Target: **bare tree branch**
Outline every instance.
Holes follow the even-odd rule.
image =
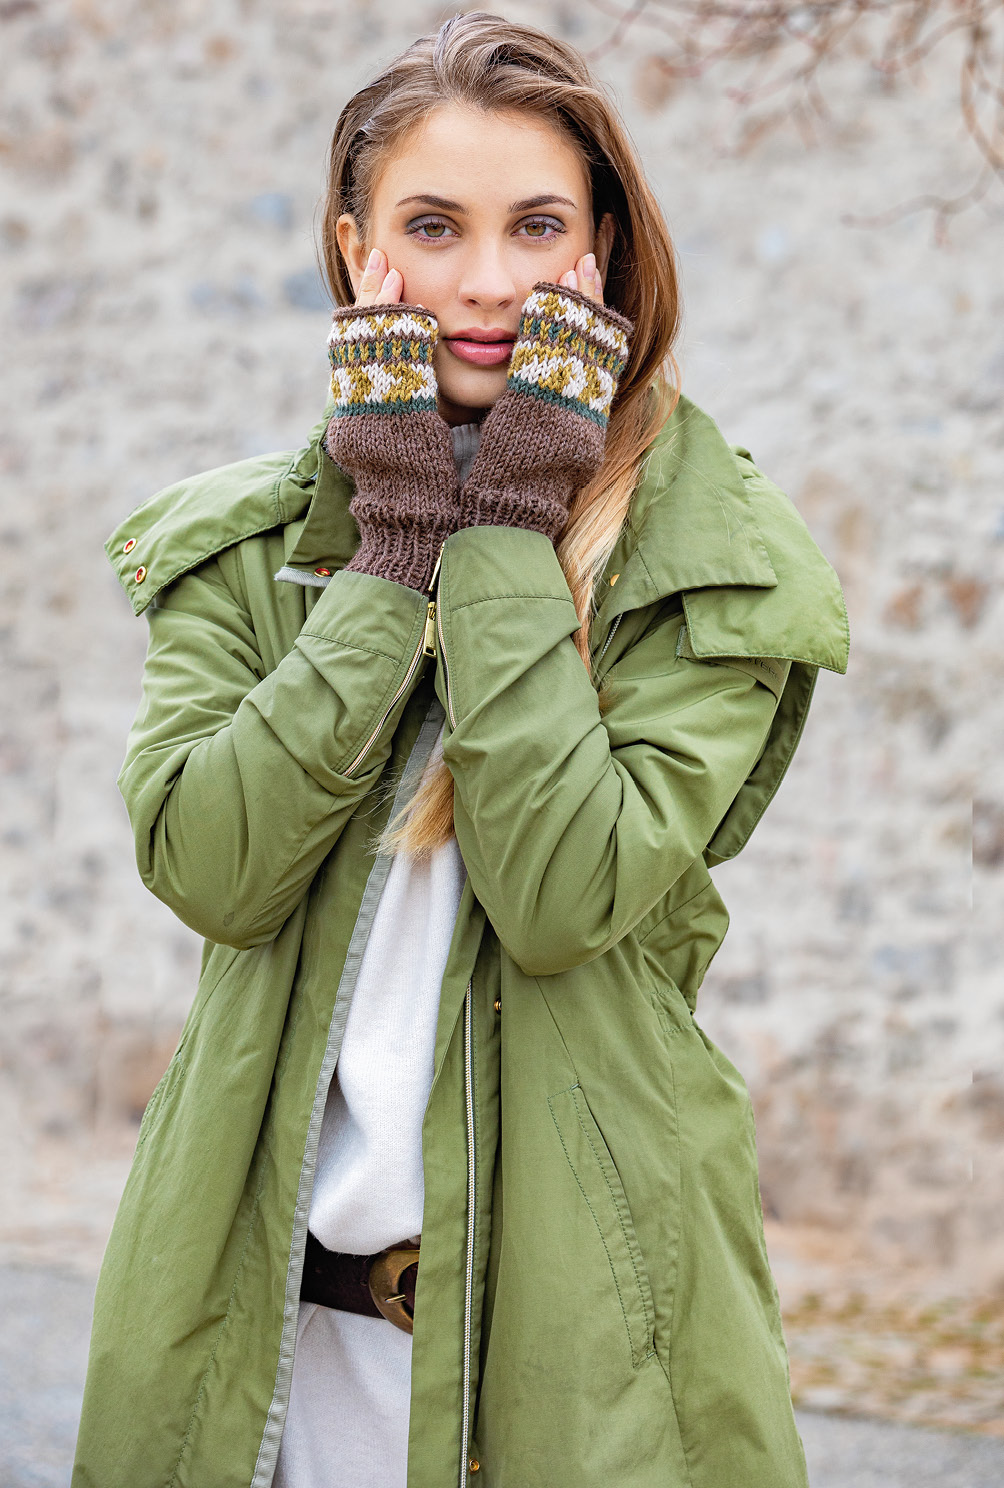
[[[876,216],[852,216],[844,219],[856,225],[880,226],[917,211],[933,211],[939,238],[943,238],[949,220],[977,202],[1004,179],[1004,0],[630,0],[587,0],[613,24],[610,34],[590,55],[597,60],[623,46],[630,33],[644,28],[658,38],[649,57],[666,79],[696,79],[724,61],[750,60],[752,67],[746,83],[725,90],[740,110],[752,114],[744,128],[745,147],[785,118],[793,118],[803,133],[827,113],[819,75],[847,50],[853,34],[863,65],[890,81],[915,72],[934,51],[958,37],[963,43],[959,65],[959,108],[963,124],[982,162],[970,186],[954,197],[926,193]]]

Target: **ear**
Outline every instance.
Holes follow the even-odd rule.
[[[608,212],[603,215],[596,228],[593,248],[601,280],[605,280],[606,273],[613,245],[615,233],[615,220],[612,213]]]
[[[359,286],[366,264],[367,252],[353,215],[345,213],[338,218],[336,225],[336,236],[339,248],[345,262],[354,294],[358,294]]]

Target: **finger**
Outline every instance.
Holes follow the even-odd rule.
[[[578,282],[577,275],[575,270],[570,270],[560,277],[558,282],[560,286],[577,291],[579,287]]]
[[[388,271],[386,255],[381,250],[374,248],[370,253],[358,288],[356,305],[367,306],[377,302],[377,297]]]
[[[384,304],[395,304],[401,301],[403,289],[403,275],[397,269],[390,269],[384,278],[375,303]]]
[[[593,294],[593,298],[599,303],[603,303],[603,283],[600,271],[594,254],[590,253],[587,257],[590,261],[594,289]]]
[[[363,293],[362,288],[356,302],[359,307],[370,307],[382,305],[391,305],[400,303],[403,291],[403,276],[400,271],[393,269],[386,272],[375,286]]]
[[[589,253],[581,258],[576,267],[577,276],[582,292],[595,301],[602,303],[602,285],[596,263],[595,254]]]

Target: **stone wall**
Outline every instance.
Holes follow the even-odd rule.
[[[971,168],[948,57],[893,93],[875,86],[853,57],[837,68],[814,142],[787,125],[739,151],[721,76],[671,87],[652,65],[643,31],[600,62],[623,106],[677,237],[687,302],[683,385],[790,493],[845,581],[854,639],[849,677],[823,676],[799,760],[747,851],[719,874],[734,926],[702,992],[701,1020],[747,1074],[757,1103],[766,1207],[783,1228],[825,1231],[862,1264],[909,1265],[944,1289],[1000,1283],[1003,991],[1000,924],[1004,805],[991,742],[1001,736],[1002,340],[999,194],[958,219],[944,248],[922,214],[878,230],[845,225],[846,213],[886,208],[922,190],[953,190]],[[300,441],[324,404],[328,311],[318,283],[311,229],[331,124],[347,93],[439,13],[435,7],[358,0],[194,1],[20,0],[0,6],[4,361],[1,367],[3,738],[0,1120],[9,1134],[0,1228],[4,1250],[92,1262],[103,1242],[142,1104],[168,1057],[195,984],[196,941],[139,884],[115,778],[137,694],[145,640],[100,550],[104,536],[136,502],[183,474]],[[506,8],[592,47],[610,30],[599,10],[551,3]]]

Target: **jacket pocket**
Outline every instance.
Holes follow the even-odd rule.
[[[214,946],[205,963],[197,992],[185,1024],[175,1053],[147,1103],[140,1125],[135,1152],[138,1153],[157,1124],[161,1115],[171,1103],[186,1073],[189,1042],[203,1015],[209,1001],[242,954],[237,948]],[[217,952],[224,952],[215,966],[213,959]]]
[[[154,1090],[146,1107],[140,1124],[135,1151],[135,1156],[139,1153],[157,1123],[158,1118],[162,1111],[169,1103],[185,1073],[186,1066],[181,1046],[179,1046],[160,1081]]]
[[[612,1276],[631,1349],[632,1363],[636,1369],[648,1358],[654,1357],[654,1308],[651,1290],[621,1180],[607,1146],[587,1104],[579,1084],[549,1097],[549,1106],[568,1163],[599,1236]]]

